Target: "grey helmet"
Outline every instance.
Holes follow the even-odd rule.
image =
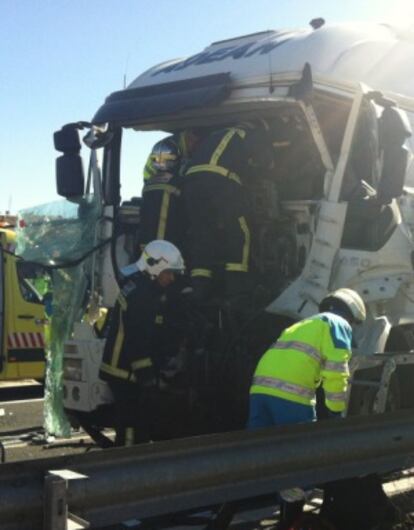
[[[154,173],[167,172],[173,173],[176,170],[180,163],[181,153],[173,137],[168,137],[158,142],[153,147],[150,156],[150,162],[153,169]]]

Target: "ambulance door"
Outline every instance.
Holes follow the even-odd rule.
[[[30,282],[25,276],[25,267],[19,268],[19,263],[23,263],[14,256],[8,254],[6,266],[6,311],[7,333],[7,346],[5,362],[5,366],[0,377],[8,379],[23,378],[31,378],[40,379],[44,378],[45,360],[45,341],[44,337],[45,313],[41,297]]]

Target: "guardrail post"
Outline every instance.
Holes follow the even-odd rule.
[[[49,471],[45,478],[44,491],[44,521],[43,530],[77,530],[86,529],[90,527],[88,522],[69,512],[67,499],[68,481],[88,478],[87,476],[68,470],[57,470]]]
[[[44,494],[44,530],[67,530],[67,482],[63,478],[53,475],[48,475],[45,477]]]

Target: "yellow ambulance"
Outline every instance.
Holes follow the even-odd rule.
[[[45,327],[47,323],[42,297],[36,289],[28,273],[29,269],[23,260],[14,255],[15,237],[13,230],[0,228],[0,380],[24,379],[28,378],[43,379],[45,367]]]

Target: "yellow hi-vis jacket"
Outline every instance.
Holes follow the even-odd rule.
[[[255,371],[250,393],[271,395],[294,402],[312,406],[316,401],[316,389],[322,383],[325,395],[325,402],[328,409],[334,412],[340,412],[344,410],[349,373],[348,362],[351,356],[352,328],[345,319],[332,313],[325,312],[301,321],[287,328],[276,342],[265,353],[260,360]]]

